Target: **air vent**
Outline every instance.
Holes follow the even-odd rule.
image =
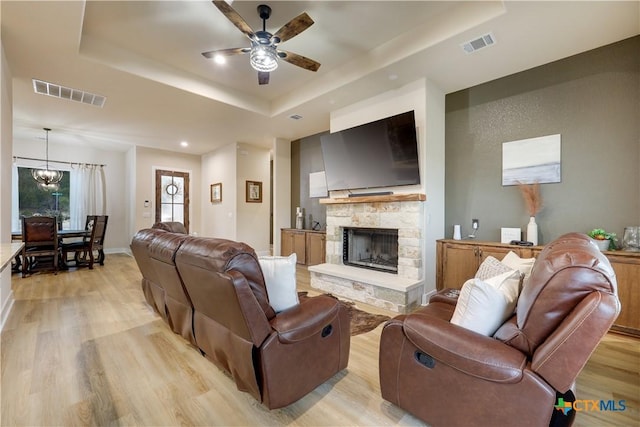
[[[290,118],[294,120],[298,120],[302,119],[302,116],[297,114],[293,114],[295,115],[291,115]]]
[[[36,93],[86,104],[96,106],[102,108],[107,100],[105,96],[90,93],[82,90],[65,87],[57,84],[35,79],[32,79],[34,91]]]
[[[496,43],[495,37],[491,32],[482,36],[462,44],[461,45],[464,51],[468,54],[472,53],[476,51],[492,45]]]

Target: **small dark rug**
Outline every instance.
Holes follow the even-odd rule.
[[[355,336],[361,334],[371,331],[385,321],[390,320],[390,316],[369,313],[355,307],[355,303],[348,301],[344,301],[336,298],[341,304],[347,308],[351,319],[351,336]],[[300,299],[307,297],[307,292],[299,292]],[[330,294],[325,294],[334,298],[336,297]]]

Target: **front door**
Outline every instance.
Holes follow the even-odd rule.
[[[164,170],[156,170],[155,183],[155,195],[156,199],[155,222],[169,222],[174,221],[183,223],[188,233],[189,230],[189,174],[184,172],[180,172]]]

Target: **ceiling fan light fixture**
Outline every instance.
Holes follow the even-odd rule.
[[[226,58],[225,56],[220,54],[216,54],[213,59],[214,59],[214,62],[219,65],[223,65],[226,64]]]
[[[252,42],[252,45],[250,53],[250,63],[253,69],[260,72],[271,72],[278,68],[278,55],[276,49],[273,45]]]

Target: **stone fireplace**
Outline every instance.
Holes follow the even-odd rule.
[[[390,195],[324,199],[320,201],[327,206],[326,263],[309,267],[312,287],[335,295],[400,313],[410,312],[422,302],[424,271],[422,260],[424,243],[422,234],[424,194],[398,194]],[[348,244],[356,239],[350,261]],[[373,236],[371,230],[375,230],[379,235]],[[389,262],[394,267],[388,268]]]

